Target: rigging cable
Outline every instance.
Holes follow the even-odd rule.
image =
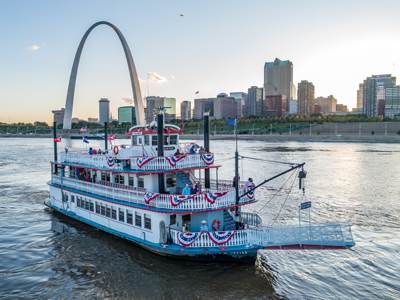
[[[297,163],[290,163],[277,161],[269,160],[262,159],[250,157],[242,156],[239,157],[253,160],[262,161],[263,161],[275,163],[281,164],[292,165],[297,165]]]

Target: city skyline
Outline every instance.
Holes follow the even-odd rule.
[[[191,101],[193,107],[196,91],[200,91],[199,98],[211,98],[218,94],[239,91],[246,92],[250,86],[263,86],[263,65],[277,58],[289,59],[294,65],[293,83],[297,86],[301,80],[307,80],[314,83],[316,97],[332,95],[351,109],[356,107],[356,94],[360,83],[370,75],[391,74],[395,77],[399,76],[400,57],[397,53],[400,46],[396,29],[400,22],[394,13],[400,4],[394,1],[385,1],[385,5],[377,7],[371,3],[356,1],[350,3],[342,1],[322,5],[314,1],[298,3],[292,0],[284,4],[256,2],[252,5],[238,1],[204,2],[196,4],[179,1],[167,4],[160,1],[153,3],[137,3],[123,2],[116,6],[105,1],[99,1],[95,4],[72,1],[67,3],[47,5],[45,1],[21,2],[3,1],[1,14],[3,45],[0,49],[1,57],[0,121],[6,123],[44,121],[50,123],[53,117],[51,111],[65,106],[69,75],[79,42],[86,30],[97,21],[107,21],[116,25],[124,35],[131,50],[141,82],[142,96],[159,95],[176,98],[178,107],[183,100]],[[113,115],[132,96],[129,75],[122,47],[112,29],[100,25],[89,37],[82,54],[78,75],[73,116],[86,119],[87,115],[98,116],[97,100],[101,98],[110,98]],[[288,8],[285,24],[278,28],[272,27],[280,17],[272,15],[265,18],[266,11]],[[378,30],[375,24],[380,20],[388,24],[385,31]],[[231,15],[241,15],[241,23],[229,22]],[[300,23],[307,35],[295,31]],[[252,38],[259,40],[257,47],[250,47]],[[385,40],[385,48],[379,43],[370,43],[374,40]],[[231,47],[215,47],[222,41]],[[299,19],[299,15],[313,17]],[[206,25],[201,22],[204,18],[208,20]],[[244,43],[231,43],[241,39]]]

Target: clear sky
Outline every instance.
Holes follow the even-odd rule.
[[[67,87],[75,52],[84,33],[94,22],[109,21],[119,28],[129,44],[140,79],[146,79],[149,71],[166,78],[158,82],[149,82],[149,94],[157,96],[175,97],[178,105],[181,101],[196,99],[195,91],[200,91],[200,97],[213,97],[222,92],[228,93],[247,90],[252,85],[263,86],[263,63],[279,58],[292,61],[294,65],[294,82],[296,86],[303,79],[314,83],[317,96],[335,95],[339,102],[355,108],[358,84],[373,74],[392,74],[398,78],[400,74],[400,1],[340,1],[237,1],[231,0],[171,1],[124,1],[118,0],[74,1],[25,1],[1,0],[0,5],[0,122],[17,122],[52,121],[51,111],[65,106]],[[114,31],[107,26],[101,25],[93,31],[85,44],[79,68],[74,103],[73,116],[81,118],[98,117],[98,100],[103,97],[110,98],[113,115],[117,115],[117,108],[126,104],[121,98],[132,96],[128,70],[122,47]],[[148,95],[146,83],[141,83],[143,97]]]

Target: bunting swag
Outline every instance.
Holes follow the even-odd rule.
[[[171,194],[170,199],[172,206],[176,207],[177,206],[184,201],[188,200],[195,196],[196,195],[172,195]]]
[[[214,243],[218,245],[222,245],[228,242],[234,235],[236,231],[225,231],[221,232],[216,231],[212,232],[207,232],[207,233],[209,237]]]
[[[109,167],[115,166],[114,165],[114,161],[112,157],[110,156],[111,157],[106,157],[107,163]]]
[[[227,194],[229,192],[218,192],[214,193],[207,193],[205,194],[207,201],[211,203],[212,204],[216,203],[215,202],[218,198],[223,196]]]
[[[250,200],[254,199],[254,189],[249,189],[251,190],[247,195],[247,196]],[[246,189],[246,192],[250,190],[248,189]]]
[[[178,232],[177,238],[178,238],[179,243],[185,247],[187,247],[191,245],[193,243],[201,236],[202,232],[189,233],[179,232]]]
[[[146,192],[145,196],[144,194],[144,199],[146,204],[149,204],[151,200],[152,200],[159,196],[161,194],[156,193]]]
[[[186,157],[184,155],[182,156],[177,156],[165,157],[168,162],[169,162],[172,167],[175,167],[178,161],[182,160]]]
[[[204,162],[208,165],[212,165],[214,162],[214,154],[202,154],[201,156]]]
[[[138,158],[136,164],[137,162],[137,166],[140,168],[155,158],[156,157],[145,157],[141,158]]]

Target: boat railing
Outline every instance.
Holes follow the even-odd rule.
[[[52,174],[52,183],[75,189],[81,191],[113,199],[157,208],[180,211],[180,210],[197,211],[213,210],[226,208],[234,206],[236,204],[235,197],[235,192],[231,191],[224,195],[216,199],[214,203],[211,203],[207,198],[206,194],[201,194],[195,195],[189,199],[181,202],[176,205],[171,200],[170,195],[166,194],[160,194],[155,198],[147,203],[144,196],[147,192],[136,190],[132,190],[114,186],[109,186],[102,184],[89,182],[66,177],[61,177],[58,175]],[[242,197],[239,202],[239,204],[247,204],[255,201],[255,198],[251,199],[247,197]],[[240,195],[246,192],[243,189],[239,191]]]
[[[233,179],[231,182],[230,180],[210,179],[210,185],[211,189],[226,190],[235,190],[235,187],[233,187]],[[243,188],[246,182],[244,181],[239,181],[239,188]],[[202,183],[204,187],[204,180],[202,177]]]
[[[242,222],[249,227],[253,227],[261,225],[263,221],[262,222],[262,218],[257,214],[248,212],[241,212],[240,215],[242,219]]]
[[[88,154],[87,152],[85,153],[80,152],[78,153],[71,152],[65,153],[66,152],[62,153],[61,152],[60,160],[58,161],[62,162],[78,164],[83,164],[99,168],[105,168],[117,170],[122,170],[123,168],[122,164],[117,164],[112,161],[111,162],[111,163],[108,161],[109,157],[108,155],[99,154],[93,155]]]
[[[174,164],[167,160],[167,157],[163,156],[154,158],[150,161],[142,165],[139,160],[141,160],[145,157],[137,157],[131,158],[131,169],[136,170],[173,170],[189,168],[206,167],[213,166],[215,163],[207,164],[205,163],[202,157],[202,154],[186,154],[185,158],[180,160]],[[172,158],[172,156],[168,158]]]

